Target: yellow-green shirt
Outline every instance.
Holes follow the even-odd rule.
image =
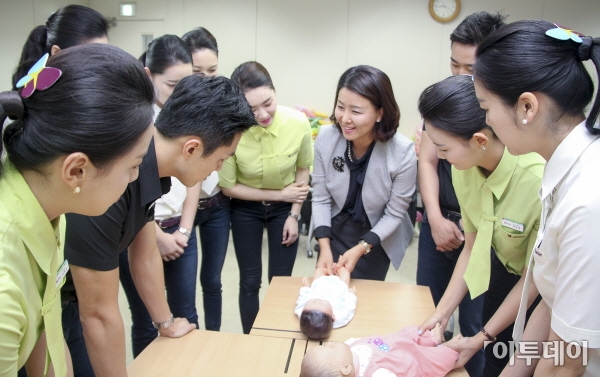
[[[232,188],[238,183],[255,188],[280,190],[287,186],[295,181],[296,167],[308,168],[312,165],[313,157],[313,150],[310,124],[303,113],[284,106],[278,106],[272,124],[267,127],[253,126],[242,136],[234,156],[227,159],[219,173],[219,186],[227,188]]]
[[[545,162],[537,153],[533,153],[517,156],[511,155],[506,148],[499,164],[488,178],[481,171],[479,167],[475,167],[462,171],[452,168],[452,180],[460,206],[465,233],[472,232],[477,232],[483,213],[491,213],[495,216],[492,243],[486,250],[473,250],[472,253],[479,252],[489,252],[490,247],[494,248],[497,256],[509,272],[520,275],[527,263],[535,242],[540,223],[541,205],[538,194],[542,179]],[[482,208],[482,190],[483,184],[487,186],[493,194],[494,208]],[[503,219],[508,220],[513,227],[517,223],[523,225],[523,232],[503,225]]]
[[[18,371],[25,363],[44,330],[48,339],[48,344],[61,344],[50,351],[57,358],[51,360],[58,377],[66,374],[66,361],[64,351],[61,320],[61,311],[60,288],[64,280],[56,282],[57,271],[63,260],[64,230],[64,219],[49,220],[36,198],[18,170],[9,165],[4,168],[3,174],[0,179],[0,376],[16,376]],[[48,329],[45,324],[53,327]]]

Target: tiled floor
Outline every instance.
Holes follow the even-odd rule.
[[[238,295],[239,273],[232,243],[230,239],[222,277],[223,291],[223,314],[221,331],[236,333],[242,333],[241,325],[238,307]],[[417,259],[417,246],[418,240],[415,236],[407,249],[406,255],[398,272],[390,267],[386,281],[398,282],[410,284],[415,284]],[[314,266],[316,262],[316,255],[312,258],[307,258],[307,237],[301,235],[299,248],[292,276],[313,276]],[[130,332],[131,320],[126,299],[121,288],[119,300],[121,311],[125,324],[128,363],[132,361],[130,341]],[[204,322],[202,304],[202,294],[197,278],[197,298],[196,303],[199,316],[199,322],[202,328]],[[261,299],[263,298],[267,288],[267,279],[266,268],[263,268],[263,285],[260,292]],[[266,231],[263,243],[263,261],[267,260]]]

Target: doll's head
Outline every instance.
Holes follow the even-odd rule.
[[[301,363],[301,377],[354,377],[355,371],[353,360],[353,355],[348,345],[342,342],[325,342],[323,345],[314,347],[307,351]]]
[[[335,319],[333,312],[333,309],[329,301],[321,299],[310,299],[305,305],[300,317],[300,328],[302,333],[309,339],[321,340],[327,338],[331,333]]]

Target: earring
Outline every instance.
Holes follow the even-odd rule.
[[[523,119],[522,122],[523,125],[526,125],[528,123],[527,119]]]
[[[484,145],[481,145],[481,147],[485,152],[486,148]]]
[[[76,186],[73,191],[74,194],[77,194],[81,192],[81,190],[80,186]]]

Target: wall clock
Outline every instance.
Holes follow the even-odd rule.
[[[461,5],[460,0],[429,0],[429,11],[432,17],[436,20],[443,23],[451,21],[455,19],[459,15]]]

